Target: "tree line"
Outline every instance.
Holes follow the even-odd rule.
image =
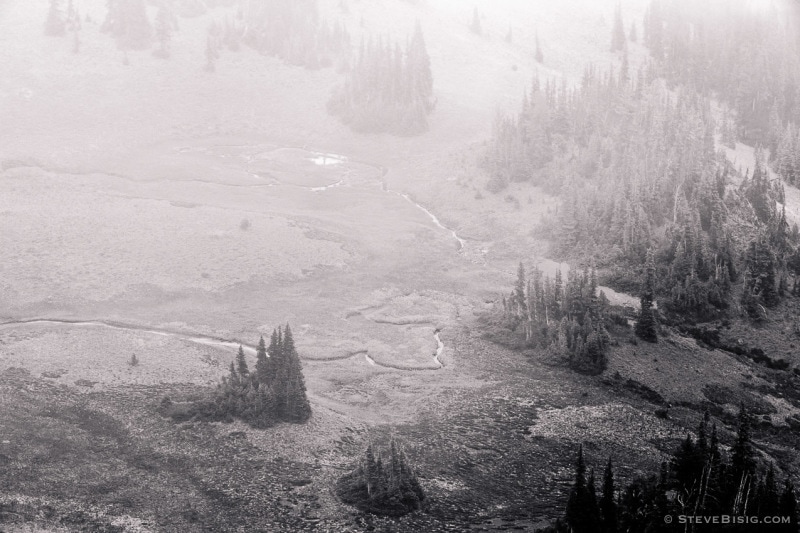
[[[782,205],[786,196],[780,183],[769,178],[765,150],[757,150],[755,167],[741,175],[715,147],[716,122],[709,101],[690,89],[668,90],[651,69],[640,67],[635,77],[623,70],[602,73],[588,66],[579,87],[534,80],[516,116],[498,118],[482,163],[489,176],[488,189],[498,192],[512,182],[531,182],[561,197],[559,210],[547,218],[539,232],[553,241],[553,256],[579,261],[593,256],[608,278],[604,282],[624,291],[638,291],[648,249],[654,249],[654,292],[663,310],[691,320],[709,320],[735,309],[760,317],[781,299],[795,292],[800,276],[800,243],[796,226],[789,228]],[[734,298],[734,286],[745,285],[744,300]]]
[[[758,517],[764,531],[780,533],[796,533],[798,529],[797,499],[794,484],[788,475],[780,485],[773,464],[760,465],[751,437],[753,420],[742,405],[738,416],[736,434],[729,453],[724,453],[715,425],[706,412],[699,425],[696,438],[689,433],[667,461],[662,462],[658,472],[635,478],[626,486],[618,488],[610,457],[605,467],[599,495],[596,486],[594,469],[587,470],[582,445],[576,458],[574,479],[566,504],[565,513],[548,531],[555,533],[611,533],[631,531],[670,532],[679,527],[688,531],[754,531],[753,523],[743,522],[744,517]],[[728,515],[734,517],[731,524],[679,525],[676,518],[680,516],[711,516]],[[763,517],[789,517],[789,522],[776,525],[764,525]],[[669,515],[675,522],[665,521]]]
[[[776,4],[775,9],[754,9],[748,2],[730,2],[723,0],[709,0],[700,4],[686,0],[651,0],[644,16],[644,42],[652,56],[659,74],[673,83],[693,87],[703,95],[715,95],[734,111],[739,136],[750,144],[762,144],[775,154],[776,136],[787,123],[800,124],[800,55],[795,45],[798,35],[794,26],[786,23],[788,15],[781,9],[793,10],[789,2]]]
[[[328,103],[328,110],[357,131],[374,133],[385,132],[403,135],[420,134],[428,129],[427,117],[434,107],[433,78],[430,62],[421,26],[418,21],[405,47],[387,38],[370,39],[362,42],[356,59],[343,84],[335,90]]]
[[[145,0],[107,0],[107,11],[100,29],[114,38],[119,48],[124,51],[126,61],[128,50],[147,50],[155,44],[153,55],[165,59],[171,56],[170,47],[174,33],[179,30],[178,18],[199,16],[217,5],[232,8],[230,14],[212,22],[208,28],[205,43],[206,70],[213,71],[223,49],[237,51],[243,43],[264,54],[281,58],[288,63],[314,69],[332,66],[337,59],[346,64],[350,51],[350,36],[345,26],[337,20],[333,25],[319,17],[318,0],[161,0],[155,3],[158,7],[153,22],[149,17]],[[71,0],[51,0],[45,24],[45,33],[49,35],[63,35],[68,30],[74,31],[76,53],[81,19]]]

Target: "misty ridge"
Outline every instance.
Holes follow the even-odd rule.
[[[800,406],[800,4],[790,0],[0,0],[0,532],[395,532],[537,531],[555,533],[798,532]]]

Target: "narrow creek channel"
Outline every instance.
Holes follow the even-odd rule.
[[[38,325],[52,325],[76,327],[92,327],[135,332],[175,338],[202,345],[228,349],[235,351],[241,346],[244,352],[255,357],[256,351],[256,346],[235,340],[200,334],[184,332],[165,328],[156,328],[113,321],[98,320],[56,319],[37,318],[27,320],[9,321],[0,323],[0,329]],[[437,364],[437,368],[403,368],[381,363],[375,360],[366,352],[360,351],[352,354],[344,359],[355,357],[363,353],[367,362],[372,366],[377,366],[388,369],[412,371],[427,370],[437,370],[445,366],[438,360],[444,348],[444,344],[439,337],[439,330],[435,330],[434,337],[438,344],[434,359]],[[321,359],[308,359],[306,360],[322,362],[327,360]],[[334,361],[342,358],[334,358],[326,361]]]

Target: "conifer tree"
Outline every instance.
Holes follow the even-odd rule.
[[[431,69],[430,58],[427,49],[420,21],[416,20],[415,27],[408,49],[408,65],[409,75],[414,92],[426,103],[426,107],[431,103],[431,99],[433,95],[433,77]],[[396,78],[402,78],[402,56],[398,45],[395,50],[395,68],[397,71]]]
[[[516,313],[519,318],[527,317],[527,299],[525,295],[526,279],[524,266],[521,261],[518,266],[517,277],[516,283],[513,296],[514,298],[514,304],[516,308]]]
[[[790,480],[787,478],[780,498],[778,515],[788,517],[790,517],[790,524],[781,524],[780,529],[782,533],[797,533],[798,529],[798,511],[797,500],[794,487]]]
[[[268,383],[269,363],[264,339],[261,335],[256,351],[256,364],[255,368],[257,379],[260,383]]]
[[[219,39],[216,31],[211,27],[207,35],[205,53],[206,61],[205,70],[208,72],[215,72],[216,68],[216,61],[219,57]]]
[[[780,496],[775,475],[774,465],[770,464],[766,474],[760,482],[757,497],[757,507],[756,511],[759,516],[774,516],[778,514],[780,505]]]
[[[62,5],[62,0],[50,0],[50,5],[45,25],[45,34],[51,36],[61,36],[65,34],[66,26],[64,11]]]
[[[635,329],[636,335],[644,340],[651,342],[657,342],[656,322],[652,306],[655,294],[655,271],[654,254],[652,248],[648,250],[645,265],[645,272],[640,295],[640,307],[639,316],[636,322]]]
[[[617,529],[617,507],[613,472],[611,459],[610,456],[604,472],[602,495],[599,503],[599,507],[601,516],[601,531],[604,533],[616,533]]]
[[[238,351],[236,359],[236,363],[237,371],[238,375],[245,379],[249,375],[249,371],[242,345],[240,345]]]
[[[81,19],[80,15],[74,5],[72,0],[69,0],[67,9],[66,22],[66,28],[73,33],[73,46],[72,51],[76,54],[80,52],[80,46],[81,42],[79,37],[79,33],[82,27]]]
[[[538,34],[537,30],[535,37],[535,59],[538,64],[543,64],[544,59]]]
[[[477,7],[474,7],[472,20],[470,26],[470,30],[474,33],[478,35],[482,35],[482,30],[480,18],[479,13]]]
[[[311,408],[306,393],[306,389],[300,361],[295,347],[292,333],[288,323],[283,330],[282,362],[286,369],[279,372],[278,376],[285,377],[286,383],[284,408],[286,417],[292,421],[305,422],[311,415]]]
[[[735,441],[731,449],[731,487],[740,493],[750,487],[754,476],[756,472],[755,451],[752,444],[751,437],[752,419],[750,414],[746,409],[744,404],[741,404],[737,420],[737,432]]]
[[[172,37],[174,20],[174,16],[169,9],[167,4],[162,4],[157,13],[155,21],[155,36],[159,44],[159,48],[154,53],[155,56],[167,59],[170,55],[170,45]]]
[[[590,489],[587,485],[586,470],[583,453],[581,444],[579,451],[575,467],[575,480],[572,487],[567,504],[565,516],[565,521],[574,533],[583,533],[598,531],[599,515],[599,511],[596,500],[593,505]]]
[[[614,23],[612,32],[611,47],[612,52],[622,51],[626,46],[626,40],[624,27],[622,17],[621,5],[618,3],[615,10],[614,19]]]
[[[150,44],[152,36],[152,29],[146,11],[144,0],[107,0],[107,16],[100,30],[109,32],[116,38],[119,46],[124,50],[137,50],[147,48]]]

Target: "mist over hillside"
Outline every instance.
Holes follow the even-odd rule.
[[[0,530],[37,532],[300,531],[798,532],[800,405],[800,6],[791,0],[474,0],[0,0]]]

